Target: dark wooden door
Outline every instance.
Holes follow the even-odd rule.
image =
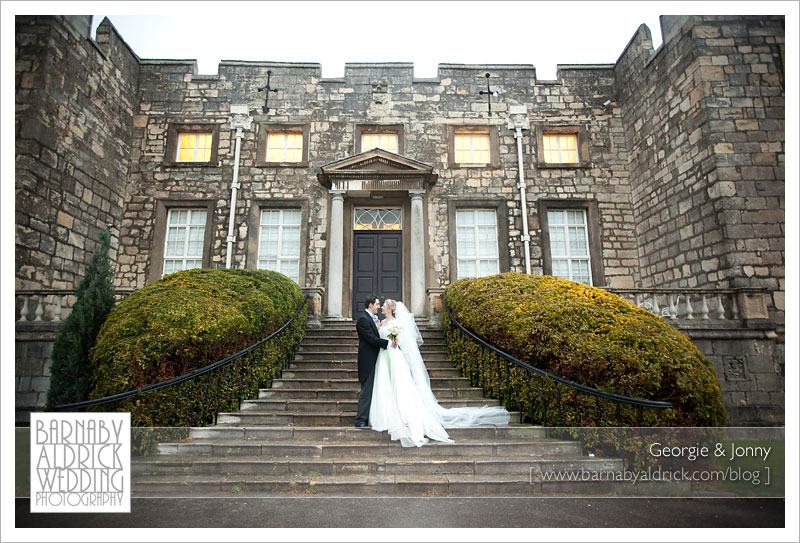
[[[353,248],[353,289],[352,310],[353,318],[357,319],[364,308],[364,302],[368,295],[375,294],[380,298],[381,304],[387,298],[398,300],[402,297],[402,232],[392,232],[358,231],[354,233]]]

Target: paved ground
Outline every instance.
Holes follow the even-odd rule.
[[[649,528],[719,527],[784,528],[784,499],[584,498],[494,498],[418,497],[400,498],[363,497],[316,497],[312,496],[262,497],[239,496],[219,498],[133,498],[131,514],[30,514],[29,499],[16,499],[16,528],[91,527],[122,528],[176,527],[307,528],[414,528],[418,527],[469,528],[473,527],[530,528],[644,527]]]

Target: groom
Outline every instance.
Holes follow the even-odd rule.
[[[365,310],[357,320],[356,327],[359,339],[358,356],[358,377],[361,386],[359,396],[355,421],[355,427],[362,428],[368,428],[368,421],[371,402],[375,368],[380,349],[388,349],[389,341],[380,337],[378,329],[380,324],[377,314],[380,309],[380,303],[377,296],[372,295],[365,302]],[[392,344],[396,347],[394,340]]]

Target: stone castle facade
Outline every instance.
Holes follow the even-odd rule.
[[[437,321],[443,288],[460,277],[512,271],[560,275],[614,291],[674,321],[716,365],[732,423],[780,423],[783,417],[784,235],[784,19],[776,16],[662,16],[664,44],[654,52],[648,28],[641,25],[614,65],[559,65],[558,80],[538,80],[533,65],[440,65],[437,79],[414,79],[412,64],[346,64],[344,78],[324,79],[319,64],[224,61],[215,75],[197,75],[195,61],[140,60],[106,19],[90,39],[90,19],[77,17],[16,17],[16,172],[17,400],[21,411],[43,404],[49,341],[104,227],[111,226],[116,286],[123,292],[151,283],[170,271],[191,267],[271,268],[289,274],[312,298],[314,324],[350,318],[368,292],[404,299],[417,316]]]

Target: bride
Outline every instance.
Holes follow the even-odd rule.
[[[396,332],[398,348],[389,347],[380,351],[376,364],[372,399],[369,415],[369,423],[373,430],[380,431],[388,430],[392,440],[399,440],[404,447],[421,446],[431,439],[444,442],[452,442],[444,428],[468,427],[483,425],[508,425],[510,416],[505,407],[472,407],[446,408],[440,406],[431,389],[429,376],[417,346],[422,343],[422,338],[411,314],[403,303],[387,299],[383,308],[386,317],[379,330],[380,337],[386,339]]]

